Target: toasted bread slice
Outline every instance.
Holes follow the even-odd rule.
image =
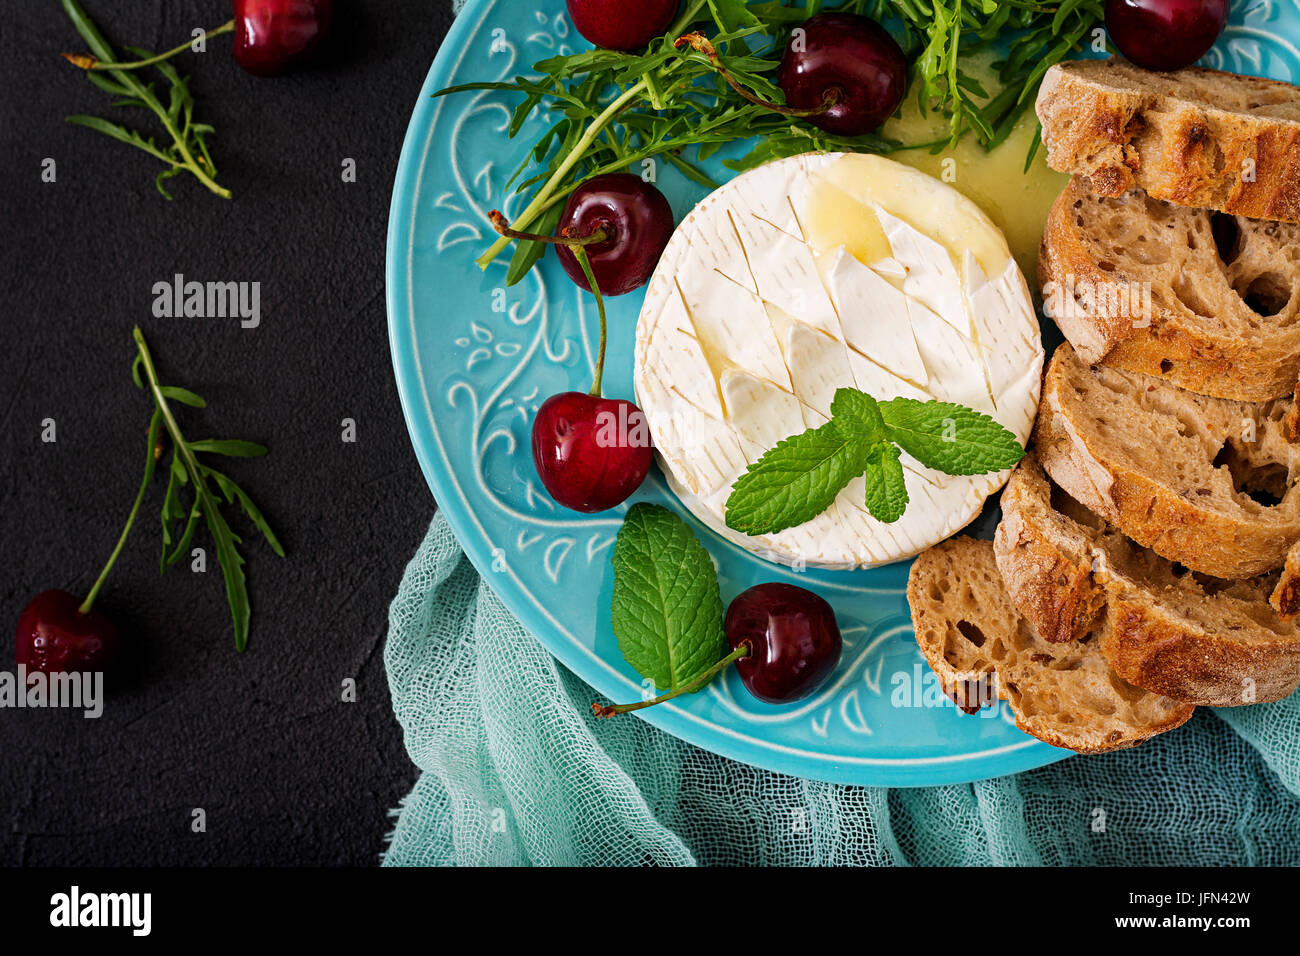
[[[1196,576],[1134,543],[1050,485],[1032,454],[1016,468],[1002,496],[1003,516],[994,541],[998,567],[1014,603],[1040,634],[1062,642],[1098,633],[1102,651],[1120,676],[1139,687],[1188,703],[1227,706],[1279,700],[1290,695],[1300,683],[1300,627],[1282,620],[1269,604],[1274,575],[1236,583]]]
[[[1195,571],[1224,578],[1249,578],[1281,566],[1291,545],[1300,539],[1300,446],[1286,442],[1282,425],[1289,403],[1283,400],[1254,404],[1207,397],[1172,386],[1157,379],[1104,366],[1085,366],[1068,343],[1063,343],[1050,361],[1034,435],[1038,459],[1047,473],[1068,494],[1140,544]]]
[[[1195,707],[1135,687],[1117,675],[1093,639],[1054,645],[1042,640],[1009,599],[996,566],[992,542],[959,536],[941,543],[918,556],[909,575],[908,596],[917,642],[948,695],[969,712],[997,696],[1007,701],[1021,729],[1050,744],[1088,754],[1124,749],[1185,723]]]
[[[1054,204],[1047,221],[1039,259],[1039,279],[1050,314],[1084,360],[1141,372],[1203,394],[1246,401],[1263,401],[1293,394],[1300,371],[1300,225],[1233,217],[1161,202],[1136,189],[1113,199],[1096,195],[1085,178],[1074,177]]]
[[[1287,83],[1193,67],[1169,73],[1147,72],[1121,59],[1073,61],[1051,66],[1042,82],[1036,104],[1049,165],[1059,171],[1088,175],[1099,195],[1117,197],[1138,186],[1157,199],[1260,219],[1300,222],[1300,89]]]

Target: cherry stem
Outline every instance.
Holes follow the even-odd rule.
[[[553,245],[569,247],[573,249],[606,241],[611,238],[611,234],[601,227],[584,237],[576,237],[565,234],[558,236],[548,236],[514,230],[503,214],[497,210],[490,210],[489,218],[495,230],[506,239],[537,242]]]
[[[571,227],[566,228],[560,236],[547,236],[517,231],[511,228],[505,216],[496,209],[489,212],[489,218],[495,230],[504,238],[545,243],[569,248],[580,266],[596,301],[600,323],[599,344],[592,385],[588,393],[599,398],[602,390],[603,373],[607,338],[607,320],[604,302],[592,269],[585,247],[612,239],[612,233],[601,226],[585,237],[573,236]]]
[[[159,440],[162,423],[162,415],[155,406],[148,431],[148,450],[144,475],[127,520],[115,547],[102,571],[77,611],[83,615],[89,613],[100,590],[121,553],[136,519],[148,487],[152,479],[160,452]]]
[[[572,248],[573,255],[580,265],[597,304],[599,319],[599,344],[592,385],[588,393],[598,399],[601,395],[607,336],[607,325],[605,305],[596,280],[585,248],[580,245]]]
[[[695,691],[706,684],[721,671],[734,662],[749,655],[752,647],[748,641],[743,641],[734,651],[698,677],[682,687],[649,700],[632,704],[610,705],[592,704],[593,711],[598,718],[607,718],[620,714],[644,709]]]
[[[801,109],[773,103],[760,98],[742,86],[722,63],[716,49],[702,33],[695,32],[679,37],[673,44],[678,49],[686,46],[706,56],[716,70],[733,90],[744,99],[751,103],[780,114],[797,118],[823,115],[843,100],[843,91],[837,87],[832,87],[825,92],[822,104],[817,108]]]
[[[171,50],[146,59],[128,62],[102,61],[87,54],[61,54],[67,61],[84,70],[103,71],[129,70],[146,67],[166,60],[192,47],[195,40],[208,38],[232,32],[236,26],[233,19],[218,27],[207,31],[201,37],[194,37]]]

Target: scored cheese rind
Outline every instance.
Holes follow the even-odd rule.
[[[838,314],[844,341],[849,347],[900,377],[922,388],[927,384],[929,374],[917,345],[908,316],[908,297],[880,274],[858,260],[842,246],[830,255],[827,277],[830,292]]]
[[[781,439],[826,422],[836,388],[852,385],[883,401],[898,397],[958,402],[993,416],[1023,443],[1028,440],[1038,400],[1043,353],[1029,290],[1000,232],[972,202],[930,177],[879,156],[811,153],[774,162],[741,175],[705,198],[679,225],[649,284],[637,328],[634,386],[670,486],[692,512],[715,531],[762,557],[790,565],[835,568],[873,567],[915,555],[969,524],[1010,473],[952,477],[924,466],[904,453],[901,460],[911,502],[900,520],[887,525],[872,518],[866,508],[864,479],[852,480],[826,512],[803,525],[770,535],[748,536],[725,527],[725,504],[735,482],[754,461]]]

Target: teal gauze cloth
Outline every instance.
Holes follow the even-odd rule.
[[[384,862],[389,865],[448,864],[636,865],[647,864],[758,865],[920,864],[925,865],[1215,865],[1300,864],[1300,693],[1280,703],[1214,710],[1202,707],[1185,726],[1128,752],[1073,758],[1027,773],[969,784],[919,789],[874,789],[803,780],[746,766],[686,744],[634,716],[597,721],[589,709],[597,694],[557,662],[519,623],[475,571],[440,512],[407,569],[391,610],[385,660],[394,709],[421,777],[398,811]]]

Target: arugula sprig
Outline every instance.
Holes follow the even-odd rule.
[[[515,137],[535,110],[544,105],[556,116],[504,187],[531,196],[526,207],[511,217],[516,229],[541,232],[558,219],[561,203],[582,180],[608,172],[621,171],[646,159],[662,159],[691,180],[712,189],[718,186],[698,164],[728,144],[758,136],[757,146],[750,156],[725,164],[738,171],[775,158],[816,150],[885,151],[898,145],[876,136],[836,137],[746,101],[725,82],[707,55],[690,49],[674,49],[674,40],[693,27],[709,29],[720,62],[734,79],[761,100],[783,103],[783,93],[768,77],[779,66],[777,41],[742,0],[693,0],[668,32],[642,52],[627,53],[598,49],[545,59],[533,66],[539,77],[518,76],[511,82],[468,83],[438,91],[435,96],[478,91],[522,92],[507,132]],[[521,280],[544,251],[532,243],[519,243],[507,273],[508,285]],[[476,262],[485,269],[507,246],[499,239]]]
[[[263,535],[276,556],[284,557],[285,551],[253,500],[231,478],[197,458],[200,453],[238,457],[258,457],[267,453],[265,446],[242,440],[185,440],[172,411],[170,401],[196,408],[206,407],[206,400],[188,389],[161,384],[142,332],[137,326],[132,333],[138,350],[131,369],[136,386],[150,390],[156,407],[150,435],[157,435],[159,422],[170,438],[172,450],[161,516],[163,539],[160,574],[186,555],[200,521],[205,522],[215,543],[233,619],[236,650],[242,652],[247,645],[252,615],[243,566],[245,562],[237,547],[243,540],[233,531],[221,511],[220,500],[207,483],[213,481],[226,504],[236,504]],[[188,509],[181,506],[181,491],[188,486],[194,499]],[[155,443],[155,461],[162,457],[162,446]]]
[[[435,96],[477,91],[520,93],[507,133],[515,138],[538,109],[547,109],[554,118],[504,187],[529,198],[523,210],[511,216],[516,228],[542,234],[555,228],[565,198],[587,177],[633,168],[647,159],[661,159],[692,181],[712,189],[717,185],[699,165],[729,143],[752,141],[749,153],[722,165],[738,172],[772,160],[810,151],[890,152],[902,148],[930,147],[939,152],[971,132],[989,149],[1004,141],[1030,104],[1045,70],[1077,48],[1103,19],[1103,0],[848,0],[792,6],[784,0],[692,0],[666,35],[635,54],[598,49],[547,58],[534,65],[535,76],[516,76],[512,82],[471,83],[440,90]],[[911,86],[923,111],[937,111],[949,119],[949,136],[936,142],[902,143],[876,135],[843,138],[747,101],[723,80],[708,56],[691,49],[675,50],[674,40],[691,30],[703,31],[717,51],[719,64],[745,89],[761,100],[783,105],[783,95],[772,79],[789,33],[812,14],[832,9],[864,14],[885,23],[899,38],[914,65]],[[1009,41],[1007,56],[996,64],[1001,90],[988,91],[962,67],[962,59],[995,43]],[[507,285],[520,281],[545,252],[537,243],[519,243],[507,271]],[[476,260],[485,269],[507,246],[500,239]]]
[[[111,68],[120,59],[76,0],[62,0],[63,8],[91,51],[96,64],[92,70],[81,62],[89,82],[115,97],[112,105],[144,108],[155,114],[171,141],[171,145],[160,145],[155,138],[98,116],[74,115],[65,118],[69,122],[86,127],[144,151],[164,164],[155,181],[156,188],[168,200],[173,198],[163,184],[168,179],[187,171],[212,192],[223,198],[231,199],[231,192],[216,182],[217,171],[205,138],[215,130],[210,124],[195,122],[193,114],[195,103],[186,77],[182,77],[170,63],[157,61],[154,65],[169,85],[166,107],[150,82],[142,81],[132,70]],[[134,56],[152,60],[152,53],[136,47],[126,47]]]
[[[734,484],[726,506],[726,525],[749,535],[771,534],[808,522],[828,509],[842,490],[859,475],[865,479],[865,503],[871,516],[888,524],[900,519],[909,502],[900,455],[905,452],[926,466],[953,475],[972,475],[1002,471],[1015,465],[1026,453],[1016,437],[991,417],[960,404],[900,398],[882,402],[855,388],[839,388],[834,397],[829,422],[787,438],[754,462]]]

